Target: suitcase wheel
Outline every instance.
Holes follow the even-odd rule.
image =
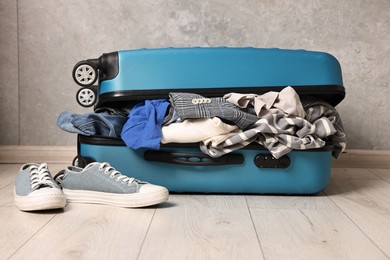
[[[76,95],[76,99],[79,105],[80,105],[83,107],[89,107],[93,106],[96,102],[97,98],[97,94],[96,87],[90,87],[86,88],[81,88],[77,91]]]
[[[98,76],[97,67],[95,64],[87,60],[85,60],[77,63],[74,67],[72,73],[73,78],[75,82],[79,85],[83,87],[88,87],[93,85],[96,81]]]

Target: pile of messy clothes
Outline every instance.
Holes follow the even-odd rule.
[[[262,95],[230,93],[221,97],[207,98],[197,94],[170,92],[169,99],[145,100],[136,104],[130,108],[119,109],[101,108],[92,113],[78,114],[67,112],[61,112],[56,124],[63,130],[84,135],[94,135],[121,138],[127,146],[133,149],[145,148],[160,149],[160,144],[173,143],[199,143],[200,149],[203,153],[215,158],[242,148],[251,143],[258,143],[270,151],[275,158],[279,158],[292,150],[300,150],[320,148],[326,146],[332,147],[333,157],[338,158],[346,146],[346,138],[341,120],[335,108],[326,102],[307,96],[300,98],[292,87],[287,87],[279,92],[268,92]]]

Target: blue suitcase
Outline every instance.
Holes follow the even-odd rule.
[[[112,107],[116,108],[146,99],[168,98],[169,92],[184,92],[195,93],[208,97],[222,96],[230,92],[262,94],[269,91],[279,91],[287,86],[292,86],[300,96],[314,96],[336,106],[345,96],[340,65],[334,57],[327,53],[298,50],[264,49],[254,48],[220,48],[182,48],[148,49],[121,51],[105,54],[97,59],[84,60],[76,64],[73,70],[73,78],[81,87],[76,96],[79,104],[86,107],[94,105],[95,110],[102,107]],[[164,144],[159,151],[147,149],[133,150],[125,146],[122,140],[98,136],[84,136],[78,135],[78,146],[77,165],[82,166],[91,161],[108,162],[121,172],[145,181],[165,186],[172,192],[228,193],[251,194],[312,194],[322,191],[328,183],[331,169],[331,147],[301,151],[293,151],[277,160],[260,145],[252,145],[218,158],[211,158],[200,152],[198,144]],[[99,85],[92,86],[97,80]]]

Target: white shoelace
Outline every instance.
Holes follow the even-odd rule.
[[[46,163],[43,163],[38,166],[33,165],[31,166],[30,167],[31,189],[33,190],[39,186],[40,185],[44,184],[52,187],[53,185],[53,183]]]
[[[104,162],[105,163],[101,163],[99,167],[99,170],[104,170],[105,175],[106,174],[110,174],[110,178],[116,178],[117,181],[122,181],[122,183],[127,184],[129,187],[136,180],[135,178],[131,178],[126,176],[122,174],[113,167],[108,163]]]

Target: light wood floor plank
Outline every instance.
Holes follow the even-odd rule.
[[[28,213],[20,211],[16,207],[12,206],[13,207],[0,207],[0,222],[1,226],[0,231],[0,259],[7,259],[16,251],[53,218],[58,211],[51,211],[36,213]],[[31,258],[25,258],[28,259],[33,259]],[[53,235],[49,237],[52,238]]]
[[[236,259],[262,259],[262,254],[245,200],[244,196],[204,195],[175,195],[170,198],[171,206],[167,207],[158,208],[142,249],[139,259]]]
[[[378,177],[384,180],[388,183],[390,183],[390,169],[370,169],[371,173],[372,172]]]
[[[1,189],[6,186],[13,182],[21,165],[17,164],[0,164],[0,189]]]
[[[338,206],[371,240],[389,256],[390,256],[390,190],[390,184],[380,179],[333,179],[325,192],[333,202],[335,202]]]
[[[252,195],[247,195],[246,197],[248,204],[249,208],[272,209],[336,209],[337,207],[325,194],[321,193],[321,194],[309,196],[268,196],[264,195],[260,196]]]
[[[73,204],[69,204],[65,209],[63,214],[59,214],[15,254],[11,259],[136,259],[155,211],[155,208],[133,209],[120,208],[101,205]]]
[[[295,209],[251,209],[252,216],[263,250],[265,259],[269,260],[276,259],[343,259],[360,259],[364,260],[371,259],[388,259],[340,210],[317,210]]]
[[[9,207],[14,206],[14,193],[13,195],[14,190],[14,186],[13,182],[9,184],[1,189],[0,190],[0,209],[1,211],[1,207]]]
[[[357,179],[355,178],[364,179],[378,179],[378,176],[377,176],[370,171],[371,170],[360,168],[333,168],[331,174],[331,178],[348,178]]]

